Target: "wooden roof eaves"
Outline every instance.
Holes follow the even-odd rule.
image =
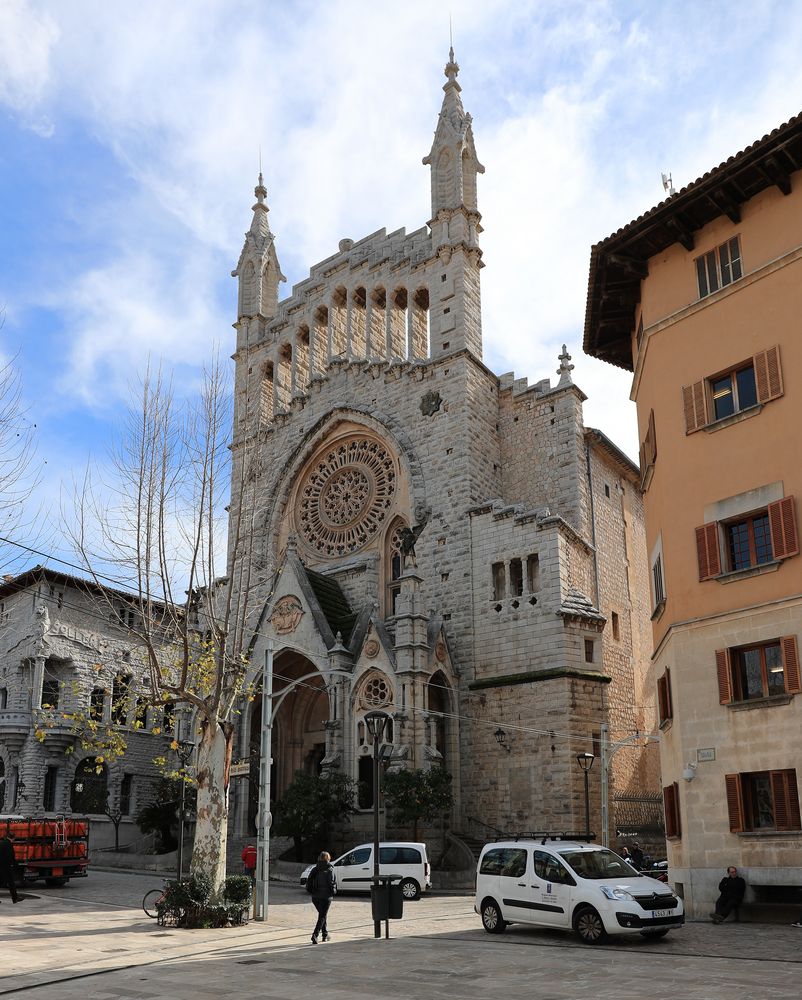
[[[802,161],[802,113],[733,156],[592,247],[583,346],[586,353],[628,370],[633,371],[630,343],[631,324],[614,322],[615,335],[598,336],[605,311],[600,292],[609,277],[608,263],[617,264],[612,256],[647,263],[650,258],[678,241],[691,250],[693,232],[724,213],[736,224],[740,219],[740,205],[770,186],[776,186],[786,195],[792,190],[790,176]],[[633,285],[641,279],[632,277],[625,283]],[[781,157],[788,161],[786,166],[779,162]]]

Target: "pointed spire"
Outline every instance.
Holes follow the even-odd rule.
[[[569,363],[571,360],[571,355],[567,353],[567,348],[565,344],[562,345],[562,352],[558,357],[560,365],[556,373],[561,376],[557,388],[574,384],[570,373],[574,369],[574,365]]]
[[[444,91],[451,85],[455,86],[458,91],[462,90],[460,86],[457,82],[456,78],[459,72],[459,66],[455,59],[453,45],[449,50],[449,60],[445,67],[444,72],[449,82],[444,87]]]
[[[263,176],[260,170],[257,186],[253,189],[258,202],[251,207],[254,214],[249,231],[260,236],[266,236],[270,232],[267,220],[267,216],[269,209],[266,203],[267,192],[263,182]]]

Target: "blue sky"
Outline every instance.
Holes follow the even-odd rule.
[[[29,418],[36,423],[45,499],[57,499],[60,483],[80,473],[88,459],[101,463],[122,413],[132,378],[152,355],[174,369],[178,391],[190,393],[216,343],[229,354],[237,293],[230,275],[248,225],[260,149],[281,266],[288,278],[283,295],[346,236],[357,239],[381,227],[416,229],[429,218],[428,170],[422,166],[439,110],[451,11],[464,103],[473,116],[477,150],[488,171],[480,180],[479,203],[483,216],[485,361],[499,373],[510,370],[534,380],[554,375],[561,343],[574,355],[575,379],[589,396],[585,416],[636,456],[638,435],[627,375],[580,354],[590,245],[663,199],[660,172],[672,172],[678,189],[802,109],[802,1],[648,3],[469,0],[387,3],[350,0],[295,3],[199,0],[185,3],[0,0],[0,308],[5,309],[0,354],[18,354]]]

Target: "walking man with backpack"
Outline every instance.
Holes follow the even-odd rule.
[[[318,944],[318,937],[321,933],[323,942],[330,940],[327,926],[327,915],[333,898],[336,893],[336,878],[331,863],[331,855],[324,851],[319,856],[317,863],[308,876],[306,888],[318,913],[318,918],[311,939],[313,944]]]

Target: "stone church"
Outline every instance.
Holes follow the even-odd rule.
[[[601,432],[583,426],[581,389],[574,383],[568,351],[560,354],[557,383],[494,374],[482,361],[481,226],[476,178],[483,173],[451,51],[433,142],[423,162],[432,176],[429,221],[413,232],[380,230],[357,241],[346,239],[280,302],[281,267],[260,174],[251,224],[237,265],[235,468],[255,459],[260,467],[259,499],[247,515],[255,526],[251,604],[262,609],[252,648],[254,667],[261,666],[267,637],[275,642],[275,692],[298,680],[276,711],[273,734],[273,795],[280,798],[296,771],[341,770],[360,782],[356,831],[369,828],[371,751],[363,719],[366,712],[381,708],[391,716],[384,757],[390,767],[445,767],[453,776],[456,802],[450,826],[479,838],[503,832],[585,829],[583,778],[576,754],[598,751],[602,724],[614,740],[652,727],[645,540],[638,468]],[[623,825],[615,803],[650,802],[657,789],[656,754],[634,750],[616,755],[610,777],[611,824]],[[244,836],[254,828],[255,781],[231,780],[232,832]],[[236,756],[254,761],[259,751],[261,708],[259,697],[243,706]],[[591,827],[599,831],[600,767],[590,773]]]

